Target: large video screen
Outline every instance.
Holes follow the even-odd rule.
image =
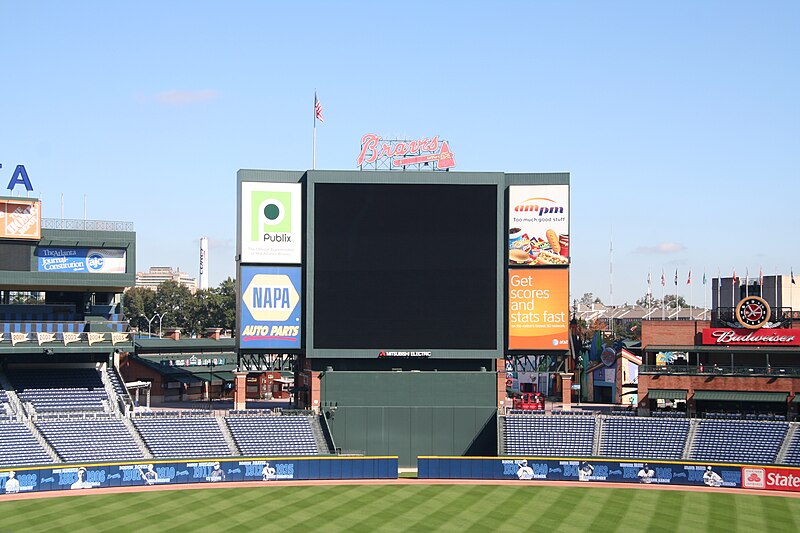
[[[496,185],[317,183],[314,190],[314,349],[412,349],[497,350],[497,273],[498,237],[497,190]]]

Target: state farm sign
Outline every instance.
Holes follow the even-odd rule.
[[[792,468],[764,467],[743,467],[742,480],[742,488],[748,488],[800,492],[800,469]]]
[[[796,329],[761,329],[757,330],[726,328],[704,328],[702,331],[702,345],[749,346],[761,346],[765,345],[774,346],[800,346],[800,330]]]

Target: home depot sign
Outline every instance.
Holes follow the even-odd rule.
[[[455,166],[454,154],[450,151],[448,142],[439,140],[438,136],[416,140],[383,140],[377,135],[369,133],[363,136],[361,142],[361,152],[357,161],[358,166],[374,164],[385,157],[389,160],[391,168],[402,168],[412,165],[426,165],[439,170],[445,170]]]

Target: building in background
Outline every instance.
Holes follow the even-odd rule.
[[[208,238],[203,236],[200,240],[199,274],[199,283],[198,288],[201,290],[206,290],[209,288],[208,271]]]
[[[197,289],[197,280],[185,272],[181,272],[179,268],[174,270],[170,267],[150,267],[148,272],[137,272],[135,279],[135,287],[145,287],[156,291],[160,285],[166,281],[173,281],[188,288],[194,293]]]

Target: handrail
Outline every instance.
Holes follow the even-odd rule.
[[[732,375],[736,376],[751,375],[762,375],[774,377],[789,376],[800,376],[800,367],[784,366],[725,366],[703,365],[641,365],[638,373],[663,374],[713,375]]]

